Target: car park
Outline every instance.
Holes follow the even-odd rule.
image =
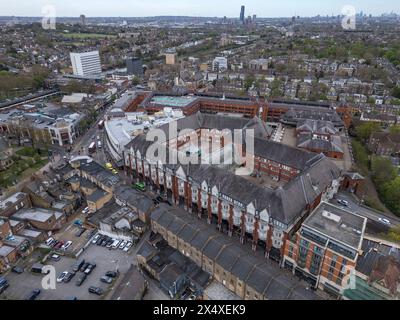
[[[128,242],[124,248],[123,251],[128,252],[132,246],[134,244],[132,242]]]
[[[107,284],[111,284],[113,282],[113,278],[106,276],[102,276],[100,279],[100,281]]]
[[[87,276],[86,274],[80,274],[78,278],[77,277],[76,286],[81,286],[85,280],[86,280]]]
[[[100,296],[101,295],[103,294],[103,290],[101,288],[92,286],[88,289],[89,292]]]
[[[19,274],[22,274],[24,271],[24,269],[20,267],[16,266],[15,265],[12,269],[12,272]]]

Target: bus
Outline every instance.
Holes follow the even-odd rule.
[[[98,129],[102,130],[104,127],[104,120],[101,120],[98,124]]]
[[[139,191],[143,191],[142,192],[146,191],[146,189],[144,183],[137,183],[133,185],[133,188]]]
[[[92,142],[89,147],[88,150],[90,155],[91,154],[92,154],[96,152],[96,143],[94,142]]]

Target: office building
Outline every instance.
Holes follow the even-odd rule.
[[[240,19],[240,20],[243,24],[245,20],[245,6],[241,6]]]
[[[73,70],[74,75],[83,77],[90,76],[97,76],[101,75],[102,70],[101,69],[101,65],[99,51],[91,51],[93,52],[75,53],[70,53],[71,62]]]
[[[82,14],[81,16],[80,14],[80,22],[82,26],[85,26],[86,24],[86,16]]]
[[[138,77],[142,77],[143,75],[143,63],[141,59],[139,58],[135,58],[131,57],[126,59],[127,73],[129,75],[134,75]]]

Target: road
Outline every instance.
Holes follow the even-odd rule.
[[[384,213],[380,213],[363,205],[360,204],[354,196],[346,192],[339,192],[335,197],[335,198],[330,201],[332,204],[342,206],[336,200],[344,200],[348,202],[349,206],[343,208],[358,214],[367,218],[368,219],[367,224],[366,232],[370,234],[388,233],[389,229],[396,226],[400,226],[400,219],[396,217],[390,216],[385,215]],[[390,221],[390,225],[386,224],[381,219],[386,219]]]

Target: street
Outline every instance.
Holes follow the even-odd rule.
[[[387,233],[391,228],[396,226],[400,226],[400,219],[392,216],[390,217],[382,213],[380,213],[363,205],[358,202],[354,196],[348,193],[344,192],[339,192],[330,202],[335,205],[342,207],[347,210],[358,214],[367,218],[368,219],[367,224],[366,233],[372,234]],[[336,200],[344,200],[349,203],[348,207],[339,204]],[[386,223],[379,219],[386,219],[390,221],[390,225]]]

